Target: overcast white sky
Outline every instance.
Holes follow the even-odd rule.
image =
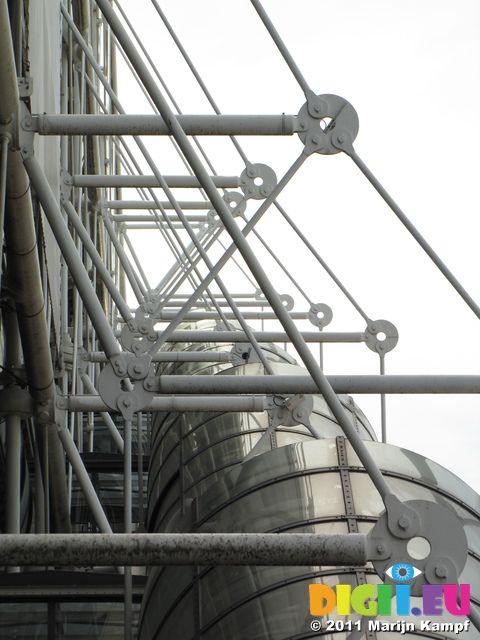
[[[480,138],[480,4],[475,0],[296,0],[264,0],[264,6],[312,89],[318,94],[336,93],[351,102],[358,114],[361,126],[354,148],[473,297],[480,304],[479,212]],[[399,344],[386,358],[387,374],[480,374],[480,322],[441,275],[347,156],[311,156],[279,200],[371,318],[393,321],[400,334]],[[223,113],[297,113],[306,99],[248,0],[165,0],[160,3]],[[387,403],[389,442],[419,452],[451,470],[480,491],[480,401],[478,396],[414,396],[389,396]],[[335,288],[272,209],[258,227],[314,301],[328,304],[335,313],[330,330],[363,331],[366,323]],[[184,113],[212,113],[148,0],[137,0],[134,13],[123,3]],[[240,140],[251,161],[269,164],[280,178],[302,151],[302,143],[296,138]],[[363,345],[326,347],[325,373],[378,373],[378,358]],[[237,175],[244,169],[230,142],[208,140],[204,143],[219,173]],[[264,261],[279,292],[295,295],[295,310],[306,310],[307,304],[268,260]],[[143,238],[141,255],[156,257],[145,261],[156,285],[162,274],[162,264],[155,238],[149,246]],[[128,112],[148,111],[138,91],[123,83],[119,97]],[[185,172],[163,147],[152,146],[160,170],[166,174]],[[379,433],[379,398],[357,395],[356,399]],[[256,209],[255,203],[247,208],[249,218]]]

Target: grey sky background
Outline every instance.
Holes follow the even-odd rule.
[[[266,0],[262,3],[311,87],[318,94],[337,94],[348,100],[359,114],[360,130],[354,146],[359,155],[472,296],[480,304],[479,211],[480,4],[474,0],[343,0],[328,3],[321,0]],[[348,157],[342,155],[310,157],[278,200],[372,319],[389,319],[399,330],[399,344],[386,358],[387,374],[479,374],[480,322],[431,262]],[[298,113],[306,99],[248,0],[163,0],[162,7],[223,113]],[[387,397],[388,442],[417,451],[451,470],[480,491],[480,401],[478,396],[414,396]],[[257,227],[315,302],[327,303],[335,314],[329,330],[363,331],[366,323],[310,257],[272,208]],[[149,2],[140,0],[129,15],[184,113],[213,113]],[[269,164],[280,178],[302,151],[302,143],[296,138],[239,140],[251,161]],[[325,373],[379,373],[378,357],[362,344],[325,347]],[[218,173],[238,175],[244,168],[230,141],[207,140],[204,145]],[[160,250],[156,236],[134,238],[155,284],[172,260]],[[148,141],[160,169],[166,174],[186,172],[165,143]],[[150,112],[145,100],[124,75],[120,87],[120,99],[128,112]],[[309,306],[267,257],[264,262],[279,292],[294,295],[297,311]],[[357,395],[356,400],[380,434],[379,398]],[[227,270],[225,280],[245,287],[245,281]],[[249,218],[257,208],[249,204]]]

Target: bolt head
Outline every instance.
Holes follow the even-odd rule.
[[[135,365],[134,368],[134,372],[138,374],[142,372],[142,367],[139,365]]]
[[[409,518],[407,516],[403,516],[399,519],[398,523],[399,527],[405,530],[409,527],[411,523]]]
[[[132,402],[130,398],[126,398],[124,399],[123,400],[123,405],[127,407],[131,406]]]
[[[320,140],[320,137],[316,135],[315,135],[311,137],[311,142],[316,145],[319,144]]]
[[[381,543],[379,545],[378,543],[377,550],[378,552],[384,554],[386,550],[386,548],[385,544]]]
[[[447,576],[447,571],[446,567],[442,565],[439,565],[435,567],[435,575],[440,578],[446,578]]]
[[[123,367],[119,367],[117,371],[119,375],[124,375],[125,373],[125,369],[124,371]]]

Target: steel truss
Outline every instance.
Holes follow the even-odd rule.
[[[107,0],[60,2],[57,8],[63,23],[58,113],[36,113],[32,106],[37,79],[26,76],[26,29],[15,32],[7,1],[0,0],[0,81],[0,226],[5,245],[2,267],[3,331],[6,343],[0,394],[1,414],[5,421],[6,483],[6,523],[0,541],[4,566],[17,573],[22,565],[108,565],[124,572],[125,638],[132,637],[132,567],[166,564],[217,565],[362,565],[371,560],[381,576],[384,561],[400,561],[405,540],[430,536],[423,504],[399,499],[339,394],[376,394],[380,395],[382,443],[387,441],[385,394],[477,394],[480,388],[480,376],[385,375],[385,359],[398,343],[398,329],[388,320],[372,320],[326,263],[311,240],[278,201],[295,175],[313,156],[346,154],[355,164],[478,318],[478,305],[359,157],[354,147],[359,125],[354,107],[339,95],[314,94],[259,1],[250,0],[303,92],[306,101],[296,115],[222,115],[157,2],[151,0],[213,108],[214,115],[182,114],[120,5]],[[268,416],[266,432],[275,450],[277,431],[305,428],[301,437],[324,438],[310,417],[320,394],[330,419],[338,425],[378,493],[385,510],[384,529],[369,538],[357,532],[350,516],[348,535],[326,537],[321,534],[144,534],[143,445],[159,412],[249,413]],[[350,331],[325,330],[333,318],[329,305],[315,302],[310,283],[298,282],[291,268],[259,231],[261,218],[274,207],[363,320]],[[113,521],[86,467],[85,455],[94,454],[107,438],[113,451],[123,454],[123,522]],[[280,180],[270,166],[249,161],[236,136],[296,136],[304,146]],[[324,344],[366,348],[379,359],[380,375],[324,375]],[[119,99],[116,59],[121,51],[149,102],[153,115],[127,114]],[[218,175],[198,136],[230,137],[240,159],[238,175]],[[152,286],[150,269],[134,234],[141,228],[157,234],[162,254],[170,252],[173,264],[158,271],[159,282]],[[35,486],[35,522],[22,529],[20,470],[25,449],[29,452]],[[142,136],[169,138],[187,172],[163,175],[163,167]],[[450,550],[459,541],[445,534],[435,551],[438,557],[455,558],[448,578],[457,583],[468,554]],[[60,136],[57,178],[52,181],[38,151],[54,136]],[[273,259],[304,307],[294,311],[293,296],[277,292],[265,264]],[[80,490],[90,513],[88,528],[99,533],[86,536],[73,514]],[[292,364],[279,348],[288,343],[307,371],[285,373],[277,363]],[[345,457],[342,484],[348,512],[349,478]],[[132,456],[137,454],[136,497],[133,493]],[[444,576],[432,569],[428,581],[441,584]],[[26,2],[19,21],[27,27],[29,16]],[[250,375],[228,375],[228,370],[243,367]],[[240,285],[229,278],[228,268],[235,269]],[[470,618],[480,632],[476,609]],[[319,344],[321,356],[314,355],[312,344]]]

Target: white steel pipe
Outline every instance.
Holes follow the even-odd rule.
[[[116,188],[120,187],[129,188],[157,188],[161,186],[159,181],[155,175],[85,175],[80,174],[65,178],[65,183],[77,187],[97,187]],[[165,182],[169,188],[201,188],[201,182],[194,176],[162,176]],[[216,188],[239,188],[239,176],[212,176],[211,178]]]
[[[23,128],[44,135],[170,135],[170,129],[160,115],[133,115],[129,114],[101,115],[57,115],[43,114],[29,117],[22,124]],[[194,136],[240,135],[257,136],[274,135],[278,136],[291,135],[295,134],[295,115],[178,115],[177,119],[186,134]]]

